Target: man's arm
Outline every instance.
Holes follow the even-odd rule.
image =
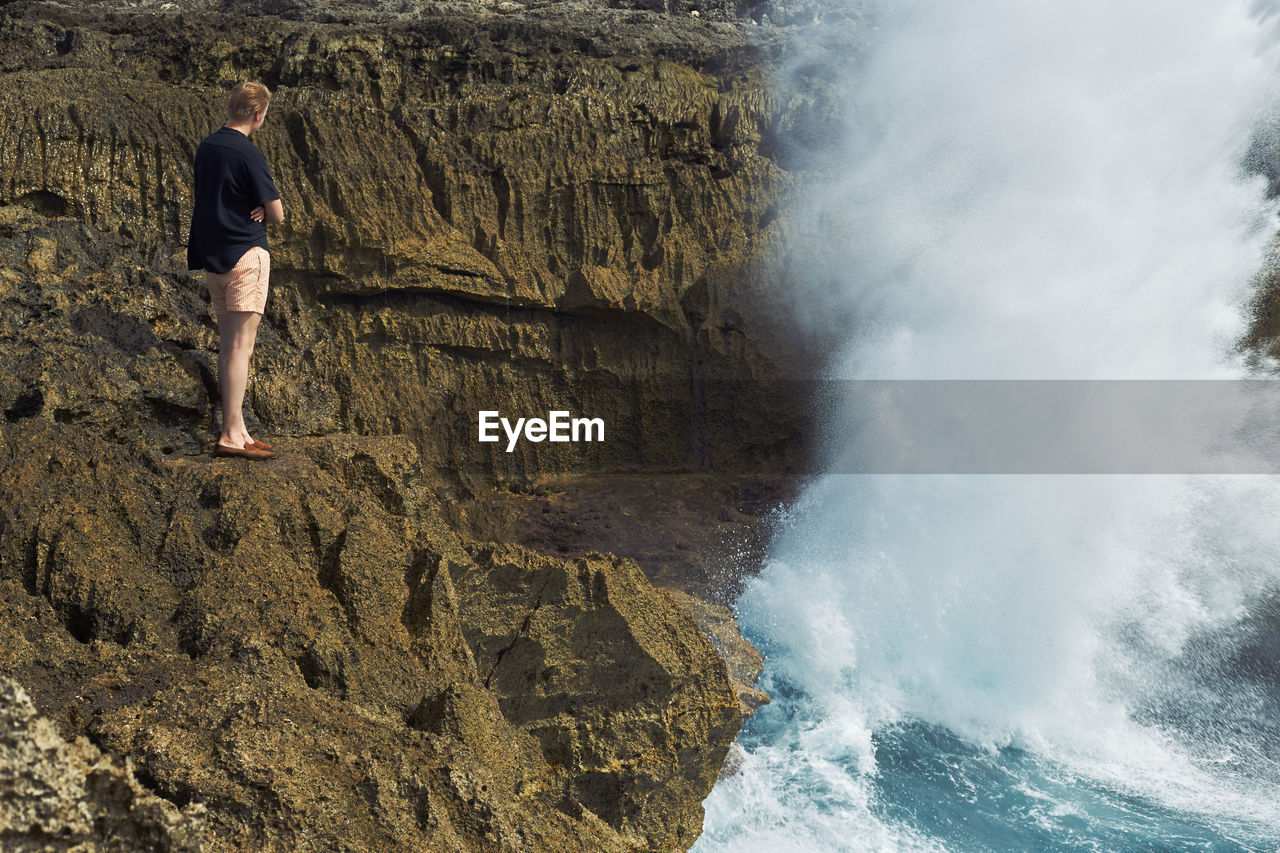
[[[265,221],[273,223],[279,223],[283,222],[283,210],[281,200],[277,199],[254,208],[250,213],[250,217],[257,222],[261,222]]]
[[[259,151],[254,151],[255,156],[249,158],[245,164],[247,184],[245,188],[250,197],[273,200],[263,202],[251,212],[251,218],[258,222],[283,223],[283,209],[279,193],[276,188],[264,155]]]

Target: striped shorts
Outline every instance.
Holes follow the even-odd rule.
[[[263,313],[267,298],[270,267],[270,254],[260,247],[250,247],[232,269],[224,273],[212,273],[206,269],[205,278],[215,312],[219,314],[226,312],[250,312]]]

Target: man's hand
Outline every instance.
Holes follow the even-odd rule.
[[[267,202],[252,209],[249,215],[253,221],[258,222],[283,223],[283,210],[281,201],[278,199]]]

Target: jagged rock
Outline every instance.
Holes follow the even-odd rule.
[[[0,582],[7,617],[0,629],[0,668],[27,683],[44,711],[69,733],[88,735],[101,747],[132,757],[151,789],[178,805],[202,801],[208,808],[208,849],[458,849],[473,842],[494,850],[688,847],[700,831],[701,807],[741,721],[724,663],[682,608],[647,582],[634,563],[616,558],[559,561],[513,546],[467,544],[442,522],[436,499],[421,487],[412,444],[404,439],[348,436],[280,442],[286,456],[269,464],[162,456],[140,446],[109,443],[80,427],[25,423],[4,427],[0,459]]]
[[[0,846],[11,853],[33,853],[51,851],[141,853],[199,853],[204,829],[204,805],[192,802],[181,810],[147,790],[136,778],[131,759],[118,764],[83,737],[67,743],[49,720],[39,716],[27,692],[13,679],[0,675]]]
[[[460,570],[454,580],[463,599],[463,623],[484,684],[494,690],[506,717],[537,737],[548,760],[565,771],[571,780],[564,796],[642,839],[649,848],[688,847],[701,831],[701,805],[692,793],[710,788],[741,720],[723,662],[701,636],[696,640],[670,615],[676,608],[666,592],[651,586],[633,561],[602,555],[567,561],[534,555],[521,547],[506,545],[474,548],[476,570]],[[689,755],[706,751],[707,759],[690,763]],[[585,682],[594,685],[588,692],[574,686]]]
[[[731,685],[736,694],[743,719],[750,717],[756,709],[771,701],[769,695],[755,686],[763,667],[763,654],[740,634],[731,610],[725,606],[701,600],[679,590],[667,590],[689,614],[706,635],[718,653],[726,662]]]

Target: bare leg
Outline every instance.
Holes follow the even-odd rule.
[[[249,361],[252,355],[261,314],[256,312],[238,311],[218,313],[219,341],[219,383],[221,395],[222,429],[218,443],[228,447],[243,448],[251,439],[245,425],[243,415],[243,403],[247,385]]]

